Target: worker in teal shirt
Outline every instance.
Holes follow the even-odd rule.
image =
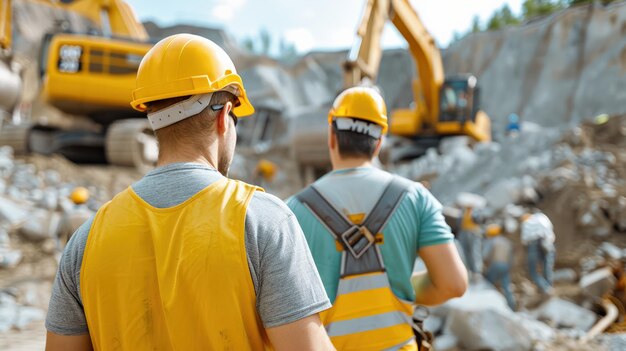
[[[408,347],[402,349],[417,350],[414,338],[406,332],[406,314],[412,314],[413,305],[436,305],[463,294],[467,287],[467,273],[453,242],[453,236],[443,216],[441,204],[421,185],[373,167],[372,160],[378,155],[387,126],[386,108],[382,97],[372,88],[356,87],[345,91],[337,97],[329,114],[329,148],[333,170],[300,193],[288,199],[287,203],[298,219],[327,293],[334,306],[321,318],[337,350],[346,348],[368,350]],[[412,273],[417,254],[425,261],[428,272]],[[385,341],[375,339],[384,328]],[[356,300],[365,302],[355,309]],[[364,318],[369,318],[375,323],[364,323]]]

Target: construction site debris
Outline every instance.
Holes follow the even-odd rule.
[[[553,297],[540,306],[538,309],[533,312],[536,318],[547,322],[547,324],[555,328],[564,329],[575,329],[583,331],[587,331],[593,326],[596,321],[597,317],[595,313],[568,301],[559,298]]]
[[[573,283],[577,281],[578,277],[578,275],[574,269],[570,268],[562,268],[564,269],[559,269],[554,272],[553,275],[553,281],[556,283]]]
[[[444,334],[437,337],[434,342],[433,345],[434,350],[441,351],[459,351],[458,344],[458,338],[451,334]]]
[[[606,267],[594,271],[581,277],[579,285],[581,289],[586,295],[599,298],[610,292],[614,289],[616,282],[612,269],[608,267]]]
[[[31,212],[28,220],[20,229],[20,233],[27,239],[33,241],[42,241],[49,238],[54,238],[57,234],[61,218],[61,216],[57,213],[42,209],[36,209]]]

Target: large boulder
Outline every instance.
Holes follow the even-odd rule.
[[[597,317],[595,313],[568,301],[559,298],[553,297],[534,311],[534,315],[539,319],[548,321],[549,324],[559,328],[568,328],[586,331],[590,329],[595,324]]]

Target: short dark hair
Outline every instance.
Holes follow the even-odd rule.
[[[344,130],[338,130],[336,122],[333,120],[332,125],[334,133],[336,136],[339,155],[343,158],[358,158],[365,157],[370,159],[373,158],[379,139],[372,137],[372,136],[352,131]]]

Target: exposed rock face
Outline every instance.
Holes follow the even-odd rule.
[[[623,103],[626,96],[626,3],[620,2],[608,7],[589,5],[569,9],[520,27],[509,28],[495,32],[474,33],[445,50],[444,61],[447,74],[471,72],[478,76],[482,91],[482,106],[494,121],[496,128],[502,128],[509,113],[518,113],[523,120],[534,122],[544,126],[572,126],[585,119],[601,113],[622,114],[626,112],[626,107]]]

